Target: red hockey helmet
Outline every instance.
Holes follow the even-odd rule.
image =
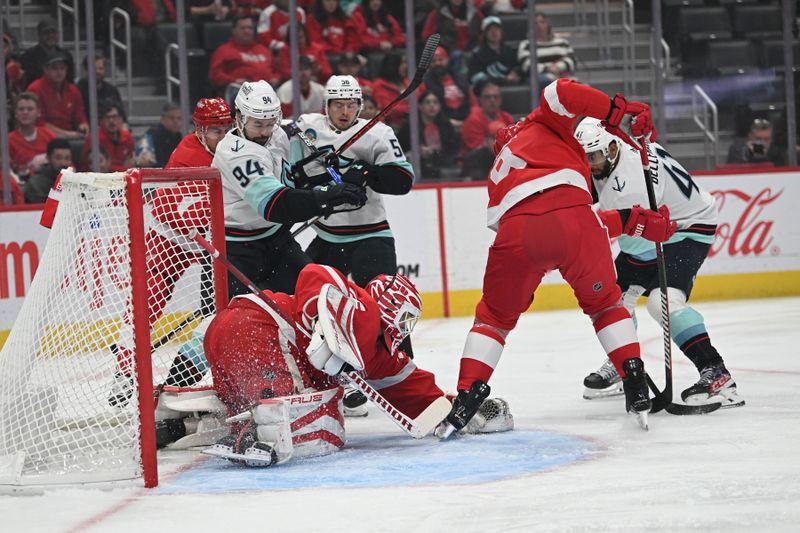
[[[390,349],[390,353],[394,355],[402,341],[410,335],[421,313],[422,304],[420,295],[413,283],[406,277],[398,274],[393,276],[382,274],[371,280],[366,286],[366,290],[379,306],[382,327],[386,344]]]
[[[196,105],[193,115],[193,120],[196,127],[217,126],[228,126],[232,125],[233,121],[231,110],[228,104],[221,98],[217,97],[215,98],[201,98]]]

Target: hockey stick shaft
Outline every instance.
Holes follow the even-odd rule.
[[[424,437],[432,428],[421,427],[412,419],[405,415],[396,408],[355,371],[340,374],[351,384],[377,406],[405,432],[415,438]],[[294,320],[281,309],[243,273],[224,256],[210,243],[197,232],[189,236],[210,254],[212,258],[223,263],[227,270],[232,274],[279,316],[289,324],[293,324]]]

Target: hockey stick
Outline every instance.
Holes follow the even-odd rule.
[[[405,432],[414,438],[422,438],[432,431],[450,410],[450,403],[445,397],[441,397],[429,405],[420,415],[412,419],[401,412],[390,403],[361,376],[356,372],[352,370],[341,372],[343,377],[377,406]],[[295,321],[289,317],[246,276],[211,244],[196,231],[189,236],[201,246],[215,259],[223,263],[228,271],[246,286],[256,296],[290,325]]]
[[[670,317],[668,295],[668,285],[666,273],[666,264],[664,256],[662,243],[655,241],[657,271],[659,280],[661,311],[661,320],[664,349],[665,384],[663,392],[657,388],[651,377],[647,374],[647,382],[654,394],[650,412],[655,413],[663,410],[674,415],[690,415],[710,413],[720,408],[722,404],[718,403],[703,405],[693,405],[679,404],[672,402],[673,393],[672,386],[672,346],[670,328]],[[641,158],[649,205],[651,211],[658,212],[658,207],[655,195],[653,182],[654,178],[650,167],[649,144],[646,138],[641,138],[642,144],[638,149]],[[617,128],[612,132],[633,146],[636,147],[629,136]]]
[[[440,35],[436,32],[427,39],[413,78],[405,90],[349,138],[336,150],[325,155],[326,161],[325,168],[330,170],[332,160],[338,157],[348,149],[378,123],[399,103],[415,91],[421,83],[430,66],[434,54],[439,45]],[[304,223],[296,230],[292,232],[292,237],[296,237],[300,233],[318,221],[321,217],[319,216]],[[311,149],[314,144],[309,145],[301,136],[300,139]]]

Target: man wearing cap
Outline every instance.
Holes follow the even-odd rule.
[[[364,57],[354,53],[345,53],[340,56],[340,60],[337,66],[337,75],[352,76],[357,80],[362,90],[363,95],[372,96],[372,81],[363,77],[361,71],[366,61]]]
[[[445,49],[440,46],[435,51],[430,68],[424,79],[426,87],[437,95],[441,103],[444,114],[455,126],[460,126],[469,114],[471,108],[478,103],[471,94],[470,87],[463,77],[458,75],[450,65],[449,55]]]
[[[481,44],[473,50],[468,66],[470,83],[474,84],[481,80],[490,80],[499,84],[517,84],[521,79],[516,50],[509,47],[503,42],[503,32],[501,19],[496,16],[489,16],[482,21],[482,31]]]
[[[218,143],[230,129],[233,123],[231,110],[227,103],[221,98],[201,98],[196,105],[193,115],[195,132],[187,135],[182,139],[170,157],[165,168],[210,166]]]
[[[25,73],[27,84],[29,84],[42,76],[44,63],[49,55],[56,51],[65,53],[67,66],[66,81],[73,82],[75,73],[73,57],[65,50],[58,46],[59,38],[59,34],[56,20],[51,17],[45,17],[37,24],[38,44],[27,50],[23,54],[21,60],[22,67]]]
[[[291,79],[282,84],[277,90],[277,94],[281,102],[283,116],[289,118],[298,116],[305,113],[318,113],[322,111],[324,98],[324,90],[323,86],[313,80],[314,70],[315,64],[312,58],[308,56],[301,56],[299,62],[299,68],[298,77],[300,88],[300,112],[296,114],[293,111],[293,98],[292,81]]]
[[[77,86],[66,80],[69,56],[65,53],[60,51],[55,51],[48,55],[44,63],[44,74],[29,85],[27,90],[36,93],[39,98],[42,114],[39,125],[45,125],[61,137],[77,139],[84,137],[88,131],[88,126],[83,99]]]

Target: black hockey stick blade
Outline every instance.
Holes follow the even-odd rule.
[[[670,414],[677,415],[694,415],[707,414],[715,411],[721,408],[722,403],[717,403],[698,405],[690,405],[674,403],[671,398],[671,390],[668,395],[664,392],[660,392],[648,374],[647,381],[649,386],[654,393],[650,413],[656,413],[663,410]]]
[[[440,35],[437,32],[428,38],[421,54],[414,77],[409,85],[403,93],[406,97],[420,85],[424,76],[427,72],[430,66],[433,57],[439,45],[440,39]]]

